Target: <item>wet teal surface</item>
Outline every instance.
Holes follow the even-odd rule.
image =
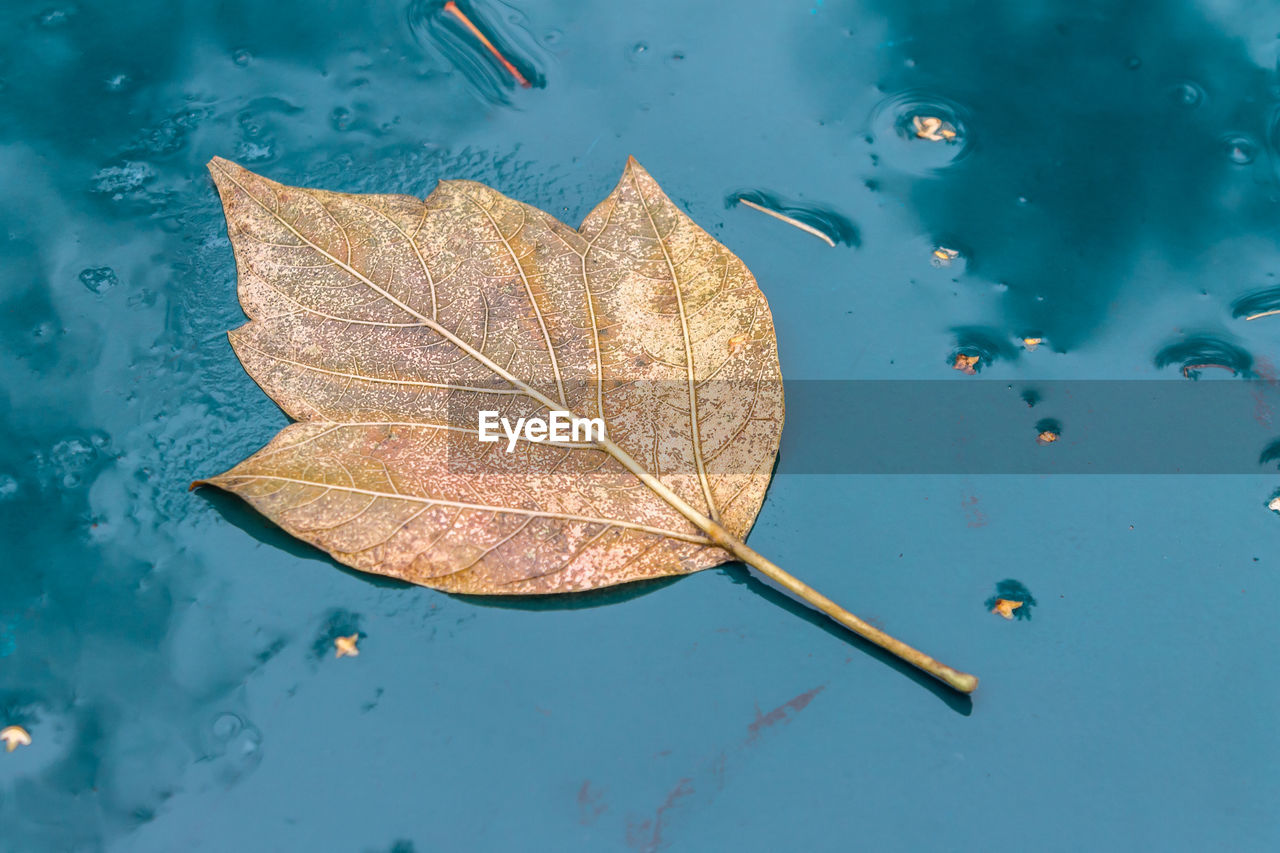
[[[1273,653],[1280,635],[1274,459],[1251,474],[1185,476],[779,475],[750,544],[871,621],[983,678],[972,704],[892,665],[734,567],[644,587],[500,607],[363,577],[296,543],[229,497],[185,491],[189,479],[224,469],[266,442],[286,420],[240,369],[222,333],[242,322],[222,213],[202,164],[220,154],[279,180],[342,190],[427,193],[440,177],[476,178],[575,223],[613,186],[628,153],[637,156],[682,207],[745,260],[771,300],[786,378],[1029,382],[1063,379],[1200,380],[1255,383],[1259,423],[1273,419],[1279,316],[1246,322],[1234,306],[1276,306],[1280,11],[1212,4],[781,2],[467,5],[535,86],[521,90],[431,3],[8,3],[0,13],[1,186],[0,401],[0,723],[28,727],[33,744],[0,756],[0,850],[427,850],[1276,849],[1280,766]],[[835,212],[855,224],[858,238],[836,248],[724,198],[746,188]],[[913,114],[954,121],[960,141],[934,144],[905,131]],[[1026,590],[1028,617],[1006,622],[986,611],[999,589]],[[334,660],[333,635],[361,632],[360,657]],[[787,431],[841,430],[810,408]],[[986,357],[974,378],[949,369],[957,351]],[[961,252],[948,267],[929,264],[938,245]],[[1193,366],[1226,359],[1237,373]],[[1030,419],[1056,417],[1048,398]]]

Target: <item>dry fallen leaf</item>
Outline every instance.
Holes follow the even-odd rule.
[[[1280,513],[1280,497],[1274,497],[1268,504],[1268,508],[1273,511]]]
[[[1052,430],[1042,430],[1037,436],[1037,441],[1039,444],[1046,445],[1056,442],[1059,438],[1059,434]]]
[[[1034,351],[1043,341],[1043,339],[1039,337],[1024,337],[1023,342],[1024,346],[1030,351]]]
[[[0,740],[5,741],[6,752],[13,752],[20,746],[29,746],[32,741],[30,734],[22,727],[16,725],[12,725],[0,730]]]
[[[469,181],[442,181],[426,200],[400,195],[353,195],[283,186],[219,158],[209,164],[224,205],[239,272],[239,297],[250,321],[229,336],[248,373],[296,420],[257,454],[207,482],[238,494],[283,528],[355,568],[462,594],[566,593],[709,568],[736,558],[748,563],[846,626],[966,692],[977,683],[882,633],[815,592],[743,544],[768,488],[783,423],[782,382],[770,309],[745,264],[677,209],[639,164],[630,159],[619,184],[575,231],[539,210]],[[561,411],[605,421],[605,436],[571,444],[512,439],[510,447],[479,440],[480,411],[515,419]]]
[[[962,354],[957,354],[953,363],[953,369],[961,371],[967,375],[974,375],[976,372],[976,367],[980,359],[980,356],[973,356]]]
[[[339,636],[334,639],[335,653],[335,658],[341,658],[345,656],[358,656],[359,652],[357,647],[357,643],[359,639],[359,633],[346,636]]]
[[[996,603],[992,611],[1006,619],[1013,620],[1013,611],[1023,606],[1023,602],[1004,599],[997,599]]]

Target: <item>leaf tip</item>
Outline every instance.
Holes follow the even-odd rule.
[[[218,173],[228,171],[239,168],[234,162],[219,156],[214,156],[207,162],[206,167],[212,174],[217,175]]]
[[[633,172],[645,177],[649,176],[647,172],[634,156],[629,155],[623,172],[629,174]]]
[[[215,184],[221,190],[226,186],[228,181],[235,182],[238,177],[242,181],[246,175],[254,175],[250,171],[235,162],[219,156],[215,156],[208,161],[206,166]]]

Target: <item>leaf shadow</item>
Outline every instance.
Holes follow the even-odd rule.
[[[573,610],[605,606],[626,602],[660,590],[680,580],[684,575],[676,575],[667,577],[633,582],[599,589],[559,594],[510,596],[457,594],[453,596],[479,606],[528,611],[554,611]]]
[[[294,557],[326,563],[348,574],[383,588],[402,589],[413,587],[411,583],[380,575],[360,571],[340,563],[318,548],[294,537],[267,519],[238,497],[213,486],[201,486],[198,491],[200,496],[226,521],[262,544],[281,550]]]
[[[732,582],[745,586],[763,598],[835,637],[847,642],[930,691],[953,710],[964,716],[972,715],[972,697],[957,692],[886,651],[837,625],[825,616],[752,575],[743,564],[735,562],[718,567]],[[199,494],[223,519],[265,545],[283,550],[292,556],[327,563],[352,576],[383,588],[406,589],[415,584],[353,569],[338,562],[319,549],[293,537],[260,514],[238,497],[213,487],[202,487]],[[563,611],[608,606],[625,602],[659,591],[679,581],[684,574],[573,593],[530,596],[451,595],[481,607],[530,611]]]
[[[755,576],[743,563],[733,562],[719,568],[732,582],[745,586],[766,600],[786,610],[831,635],[848,643],[915,682],[935,695],[954,711],[965,717],[972,715],[973,701],[970,695],[958,692],[889,652],[838,625],[829,618]]]

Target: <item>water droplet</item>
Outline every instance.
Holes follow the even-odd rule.
[[[348,130],[354,122],[354,118],[350,110],[340,107],[334,109],[331,115],[331,123],[335,130],[342,131]]]
[[[243,727],[243,722],[239,716],[230,712],[219,715],[213,722],[212,729],[214,736],[221,740],[226,740],[236,735]]]
[[[258,753],[262,745],[262,735],[257,729],[253,728],[245,729],[243,734],[238,740],[237,746],[241,757],[246,759],[251,757]]]
[[[108,78],[105,85],[108,91],[115,92],[121,91],[127,86],[130,80],[127,74],[119,73],[109,78]]]
[[[119,284],[118,276],[110,267],[86,268],[80,272],[78,278],[85,287],[96,294],[101,294],[113,288]]]
[[[908,90],[889,96],[875,107],[870,118],[871,135],[877,152],[882,154],[887,164],[903,171],[923,175],[933,174],[951,165],[966,155],[972,146],[966,109],[960,104],[922,90]]]
[[[1130,70],[1136,70],[1140,68],[1142,64],[1142,60],[1136,56],[1130,56],[1126,61],[1126,67]]]
[[[1223,140],[1224,149],[1231,162],[1237,165],[1247,165],[1253,162],[1257,153],[1257,148],[1254,142],[1245,136],[1236,135]]]
[[[232,59],[236,65],[243,67],[248,65],[252,62],[253,58],[252,54],[246,49],[239,49],[233,52]]]
[[[47,458],[42,457],[39,463],[46,474],[56,478],[64,488],[71,489],[79,487],[84,481],[83,474],[89,471],[98,456],[98,452],[89,442],[79,438],[70,438],[55,443],[51,448]]]
[[[640,56],[646,54],[649,49],[647,44],[643,42],[638,42],[633,46],[632,51],[633,55]]]
[[[144,289],[131,295],[127,301],[128,307],[136,307],[140,305],[145,307],[149,307],[154,305],[156,301],[156,293],[148,289]]]
[[[124,193],[135,191],[156,178],[155,170],[146,162],[136,161],[124,161],[121,165],[104,168],[95,173],[92,178],[92,191],[98,193],[110,193],[117,199],[122,198]]]
[[[1170,91],[1170,96],[1174,103],[1184,108],[1191,109],[1201,104],[1205,95],[1204,90],[1194,82],[1187,81],[1175,85]]]
[[[1018,206],[1025,206],[1029,204],[1029,199],[1025,196],[1018,196],[1017,201]]]
[[[271,159],[274,155],[273,147],[269,144],[260,144],[256,142],[244,141],[237,144],[237,159],[243,163],[256,163]]]
[[[38,21],[41,26],[49,28],[59,27],[67,22],[73,10],[53,8],[55,9],[48,9],[38,15]]]
[[[563,38],[563,33],[557,29],[553,29],[545,33],[543,37],[544,44],[555,45],[560,43]]]

